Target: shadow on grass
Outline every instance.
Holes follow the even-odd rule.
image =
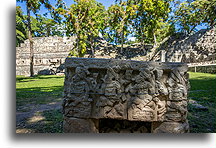
[[[54,110],[44,111],[42,114],[43,117],[44,115],[45,119],[44,125],[41,132],[40,130],[39,132],[57,133],[62,133],[63,131],[63,115],[60,109],[58,110]]]
[[[191,88],[189,89],[192,90],[215,90],[216,88],[216,84],[215,86],[216,80],[215,78],[210,78],[202,77],[204,78],[196,79],[191,79],[189,80]]]
[[[215,89],[216,91],[215,81],[216,81],[215,77],[199,76],[195,77],[197,78],[190,79],[190,83],[191,87],[188,97],[188,99],[196,102],[205,108],[199,107],[195,107],[197,106],[192,104],[194,103],[189,103],[188,107],[189,115],[188,113],[188,118],[190,126],[190,132],[193,133],[215,133],[216,131],[216,111],[215,107],[216,99],[216,94]]]
[[[215,92],[216,88],[215,84],[216,78],[212,77],[198,76],[190,80],[191,90],[189,93],[188,99],[193,100],[207,108],[207,110],[200,109],[196,107],[189,103],[188,108],[189,111],[188,118],[190,126],[190,133],[216,133],[216,111],[215,106],[216,100],[216,96]],[[51,104],[49,109],[41,111],[37,110],[27,109],[24,112],[28,114],[28,118],[22,120],[21,122],[17,123],[17,130],[22,130],[24,129],[29,130],[29,133],[62,133],[62,114],[60,109],[54,109]],[[60,105],[63,90],[63,86],[53,86],[51,87],[39,87],[21,88],[17,88],[17,107],[23,106],[27,108],[30,104],[37,105],[45,105],[49,106],[49,104],[54,103],[59,103]],[[61,78],[63,77],[49,76],[44,79]],[[20,80],[29,80],[29,78],[25,78],[27,79],[21,77]],[[38,79],[43,79],[44,76],[38,76],[37,80]],[[34,80],[34,78],[30,78],[30,80]],[[20,132],[23,133],[23,131]]]
[[[17,123],[16,129],[16,133],[62,133],[63,131],[63,117],[61,111],[61,109],[55,109],[51,110],[45,110],[41,112],[35,112],[29,116],[27,118],[23,119],[21,123]]]
[[[44,104],[49,103],[53,101],[59,101],[59,97],[60,99],[62,96],[63,90],[63,86],[54,86],[50,87],[40,87],[22,88],[17,88],[16,93],[16,100],[17,106],[19,106],[27,104]]]
[[[16,77],[16,82],[25,82],[34,81],[38,79],[53,79],[64,78],[64,76],[48,75],[50,76],[46,75],[35,75],[34,77],[30,77],[20,76]]]
[[[216,110],[214,108],[210,107],[208,107],[208,110],[203,110],[195,108],[191,105],[189,103],[188,109],[189,111],[188,118],[190,126],[190,132],[193,133],[215,133],[216,131],[216,123],[215,116]]]
[[[30,77],[18,76],[16,78],[17,85],[16,92],[16,133],[62,133],[62,125],[63,119],[62,121],[61,105],[63,89],[63,80],[64,76],[54,76],[56,75],[44,76],[38,75],[34,77]],[[30,82],[34,80],[36,82]]]

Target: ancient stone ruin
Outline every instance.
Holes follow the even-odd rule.
[[[57,72],[63,72],[64,70],[64,65],[65,59],[68,55],[70,50],[73,48],[73,44],[75,40],[74,36],[69,38],[67,37],[59,37],[55,36],[53,37],[37,37],[33,38],[34,44],[33,48],[34,50],[34,74],[54,74]],[[16,47],[16,75],[30,75],[30,49],[29,40],[25,40],[23,44],[22,42],[20,47]]]
[[[185,133],[189,131],[189,126],[187,120],[187,94],[189,86],[187,69],[187,65],[182,63],[141,62],[141,61],[106,59],[84,58],[67,58],[65,64],[65,72],[64,93],[63,108],[64,120],[63,127],[65,133]]]
[[[189,36],[185,36],[180,34],[177,34],[170,37],[167,41],[160,45],[160,47],[156,50],[158,50],[157,54],[154,55],[151,60],[156,61],[161,61],[161,58],[164,53],[164,61],[173,62],[197,63],[203,62],[210,63],[215,63],[215,51],[216,47],[215,40],[215,27],[213,27],[209,29],[203,29]]]
[[[181,35],[179,37],[175,36],[172,36],[159,47],[160,48],[155,49],[150,45],[146,45],[143,47],[139,44],[128,45],[124,45],[123,52],[124,53],[120,53],[120,47],[115,47],[104,40],[100,38],[101,39],[96,40],[97,44],[95,51],[95,58],[120,59],[127,59],[141,61],[156,61],[177,62],[196,63],[205,62],[210,63],[215,63],[215,29],[214,27],[210,29],[201,30],[192,35],[186,37]],[[59,37],[55,36],[53,37],[37,37],[33,38],[34,42],[34,74],[54,74],[60,72],[64,72],[64,63],[65,59],[68,55],[69,51],[74,47],[75,37]],[[16,75],[30,75],[30,58],[29,60],[30,53],[29,44],[29,40],[26,40],[20,47],[16,47]],[[92,55],[89,49],[84,57],[89,57]]]

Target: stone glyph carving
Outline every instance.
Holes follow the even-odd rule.
[[[180,63],[163,63],[147,62],[129,61],[117,60],[99,59],[77,58],[68,58],[66,61],[66,75],[65,80],[63,108],[64,108],[64,117],[73,118],[73,123],[76,118],[89,119],[94,119],[98,120],[103,119],[114,119],[141,122],[186,122],[187,112],[187,95],[188,83],[187,66]],[[181,125],[179,124],[170,124],[173,125]],[[151,131],[149,128],[147,131]]]
[[[188,85],[187,79],[188,75],[183,72],[179,72],[181,71],[179,70],[174,69],[170,74],[170,76],[168,80],[169,97],[169,101],[167,101],[167,110],[168,114],[166,115],[166,119],[172,121],[181,121],[182,119],[186,119],[187,113],[187,90],[189,86]]]
[[[69,85],[69,90],[67,99],[65,101],[67,102],[64,104],[65,108],[65,114],[68,114],[69,116],[78,117],[89,117],[90,115],[91,106],[92,98],[89,97],[89,92],[91,88],[88,83],[89,79],[87,79],[87,75],[89,75],[89,70],[88,72],[87,68],[82,65],[78,67],[76,67],[74,76],[73,76],[71,81]]]
[[[147,121],[149,120],[153,121],[155,117],[156,119],[155,110],[155,106],[156,106],[153,100],[153,97],[148,93],[153,94],[154,94],[154,90],[152,82],[150,82],[153,77],[151,72],[149,69],[145,68],[146,69],[140,69],[139,75],[135,76],[135,82],[134,86],[132,86],[133,93],[133,97],[131,99],[131,108],[129,108],[129,112],[128,112],[130,121],[131,120],[135,120],[139,119]]]
[[[156,96],[161,95],[166,95],[168,94],[166,89],[165,88],[165,87],[160,80],[162,76],[163,72],[162,70],[154,69],[150,67],[149,69],[145,68],[146,69],[140,69],[140,73],[135,78],[135,83],[134,87],[131,88],[135,90],[135,96],[132,100],[131,107],[133,108],[128,112],[129,114],[129,119],[132,120],[155,121],[157,121],[162,119],[166,111],[165,104],[166,102],[163,100],[161,100]]]
[[[104,83],[103,83],[101,87],[102,93],[103,94],[98,101],[96,105],[99,109],[99,113],[100,111],[102,115],[100,116],[115,118],[120,118],[124,116],[125,115],[124,110],[125,107],[124,106],[125,100],[122,100],[122,95],[121,97],[122,90],[120,82],[119,74],[115,71],[118,71],[118,67],[108,67],[106,75],[102,79]]]

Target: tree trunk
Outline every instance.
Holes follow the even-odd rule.
[[[120,53],[123,53],[123,49],[124,37],[123,32],[121,35],[121,48]]]
[[[122,54],[123,53],[123,49],[124,37],[124,29],[121,34],[121,48],[120,53]]]
[[[80,38],[78,34],[77,35],[76,43],[77,41],[76,46],[74,53],[77,54],[79,58],[80,57],[81,57],[80,44]],[[78,53],[76,53],[76,52],[77,52]],[[73,54],[73,56],[74,56],[74,55]]]
[[[118,41],[118,34],[116,30],[115,39],[115,45],[117,45]]]
[[[93,35],[89,38],[91,38],[90,40],[91,44],[90,42],[91,46],[90,44],[91,50],[92,54],[91,52],[92,55],[91,55],[93,59],[95,57],[94,48],[95,48],[94,43],[93,36],[92,38]]]
[[[153,33],[154,41],[154,47],[158,46],[157,45],[157,42],[155,33]]]
[[[33,46],[32,31],[31,26],[30,11],[30,5],[28,0],[27,1],[26,3],[27,7],[27,20],[28,32],[28,36],[30,44],[30,77],[33,77],[34,75],[34,68],[33,70],[34,64],[34,55]]]
[[[142,35],[142,39],[141,44],[141,48],[145,54],[145,49],[144,44],[145,46],[145,39],[144,41],[145,37],[143,32]]]

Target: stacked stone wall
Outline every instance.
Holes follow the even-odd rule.
[[[163,50],[165,54],[165,61],[170,62],[176,62],[197,63],[204,62],[211,63],[215,63],[215,28],[213,27],[209,29],[203,29],[189,36],[185,36],[181,34],[177,34],[172,36],[158,48],[158,51],[152,59],[154,61],[161,61],[162,53]]]
[[[104,40],[100,38],[101,39],[96,40],[97,44],[95,51],[95,58],[116,59],[127,59],[141,61],[146,61],[179,62],[194,63],[198,63],[202,62],[210,64],[215,63],[215,28],[201,30],[194,34],[189,36],[180,35],[171,36],[168,40],[161,44],[161,46],[155,50],[152,45],[146,45],[143,47],[139,44],[128,45],[124,45],[123,52],[120,52],[121,48],[119,47],[115,47]],[[34,74],[51,74],[53,69],[56,73],[58,71],[62,72],[64,69],[64,63],[65,59],[68,55],[69,51],[73,48],[73,44],[75,41],[75,37],[69,37],[71,38],[63,37],[64,38],[55,36],[53,37],[41,37],[33,38],[34,42]],[[29,75],[30,67],[29,39],[20,45],[22,46],[16,48],[16,75]],[[87,50],[87,54],[83,57],[91,57],[91,50]],[[60,66],[60,70],[56,69]]]
[[[53,37],[39,37],[33,38],[34,44],[33,48],[34,52],[34,74],[51,74],[51,70],[54,68],[63,67],[64,62],[66,57],[68,56],[69,50],[73,48],[73,44],[75,40],[75,37],[69,37],[71,38],[63,37],[64,38],[55,36]],[[25,40],[25,42],[21,43],[20,47],[16,47],[16,74],[19,75],[29,75],[30,73],[30,57],[29,40]]]

